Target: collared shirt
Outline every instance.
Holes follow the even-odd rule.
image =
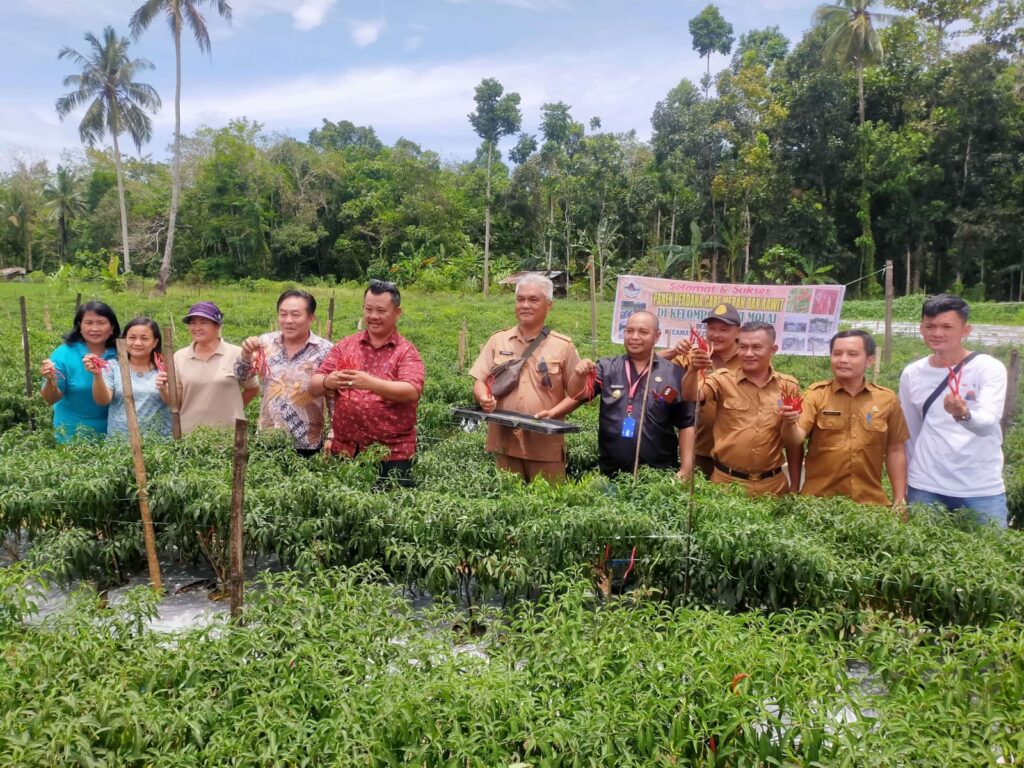
[[[523,366],[518,386],[497,402],[497,408],[532,415],[555,406],[569,393],[568,386],[579,358],[571,338],[551,330]],[[564,437],[560,435],[549,435],[492,424],[488,424],[487,451],[532,461],[555,462],[564,460]],[[495,366],[521,356],[533,340],[520,336],[518,325],[493,334],[483,346],[469,373],[476,380],[483,381]],[[546,369],[547,379],[541,365]]]
[[[712,449],[714,444],[713,425],[709,422],[703,419],[698,422],[696,429],[694,452],[696,456],[708,457],[712,455]],[[733,371],[738,371],[741,364],[738,346],[734,346],[733,354],[718,368]],[[678,366],[685,368],[689,367],[689,354],[678,356],[672,361]]]
[[[734,372],[723,368],[708,376],[702,387],[702,402],[697,421],[713,423],[714,445],[711,457],[729,468],[749,473],[759,473],[773,470],[781,466],[783,459],[781,433],[781,397],[800,394],[799,384],[795,378],[771,368],[768,381],[762,387],[754,384],[741,369]]]
[[[236,419],[245,417],[241,389],[252,389],[258,385],[254,377],[241,382],[235,377],[235,365],[241,354],[241,348],[221,339],[217,348],[209,358],[204,360],[195,355],[195,342],[173,354],[179,395],[179,411],[182,433],[187,434],[199,426],[224,427],[233,427]]]
[[[107,430],[108,406],[97,406],[92,396],[93,374],[86,370],[82,361],[89,352],[88,346],[83,342],[63,344],[51,352],[50,359],[57,371],[56,384],[63,396],[53,407],[53,425],[57,442],[66,443],[77,434],[95,439],[105,434]],[[102,357],[109,361],[112,368],[117,368],[117,354],[115,348],[107,348]]]
[[[416,445],[416,420],[418,399],[404,402],[392,401],[367,390],[347,389],[333,392],[333,411],[331,452],[352,456],[373,444],[383,444],[390,449],[386,461],[408,460],[414,456]],[[421,395],[425,378],[424,364],[415,346],[395,331],[379,348],[371,344],[368,332],[364,330],[343,339],[334,345],[315,372],[324,375],[353,366],[380,379],[410,383]]]
[[[145,372],[130,371],[133,397],[139,429],[142,434],[150,433],[165,437],[171,437],[171,416],[169,406],[164,402],[156,385],[158,371],[154,368]],[[119,366],[111,365],[102,374],[105,383],[112,395],[108,410],[107,436],[128,435],[128,429],[126,408]]]
[[[889,501],[882,487],[882,467],[889,446],[903,443],[909,435],[898,398],[892,390],[866,382],[856,395],[852,396],[834,379],[811,384],[804,397],[802,414],[797,425],[810,437],[806,458],[804,494],[819,496],[843,495],[861,503],[887,505]]]
[[[259,338],[266,356],[266,377],[261,376],[261,397],[259,423],[260,429],[285,429],[292,435],[298,449],[316,449],[322,444],[324,428],[324,396],[312,396],[309,391],[310,380],[331,349],[331,342],[311,333],[303,347],[290,358],[287,353],[282,332],[263,333]],[[240,356],[235,365],[235,376],[241,381],[261,372],[254,371],[254,360],[246,361]]]
[[[638,376],[635,366],[625,354],[614,358],[603,358],[598,361],[594,396],[600,396],[599,435],[599,464],[603,474],[632,471],[645,396],[646,409],[643,421],[643,439],[640,445],[640,464],[660,469],[679,469],[678,430],[693,426],[693,404],[684,402],[681,396],[682,369],[663,358],[654,356],[653,377],[646,371]],[[623,437],[623,425],[627,415],[634,420],[634,438]],[[631,381],[634,394],[630,402]]]

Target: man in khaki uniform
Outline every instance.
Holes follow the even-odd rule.
[[[532,415],[548,412],[572,392],[573,372],[580,360],[571,338],[545,328],[545,321],[553,303],[553,286],[549,278],[539,275],[527,275],[517,283],[515,312],[518,325],[493,334],[484,345],[469,373],[475,380],[473,391],[475,399],[486,413],[501,409]],[[562,481],[565,476],[564,436],[548,435],[489,423],[486,449],[494,454],[498,468],[518,473],[528,482],[540,475],[552,482]],[[531,343],[541,334],[546,334],[524,365],[516,388],[500,399],[488,392],[487,377],[498,364],[521,357]]]
[[[786,441],[783,436],[783,397],[799,395],[799,384],[794,377],[777,372],[771,365],[772,357],[777,350],[773,325],[760,322],[750,322],[742,325],[739,340],[740,368],[736,371],[721,369],[706,377],[702,385],[698,380],[711,361],[707,352],[694,347],[690,355],[692,365],[683,377],[683,398],[689,401],[700,401],[698,422],[712,423],[714,445],[711,453],[715,468],[710,478],[713,483],[740,483],[750,496],[765,494],[780,495],[798,488],[800,443],[791,433]],[[790,483],[783,472],[783,449],[785,447],[794,481]]]
[[[723,368],[733,371],[739,370],[740,364],[738,341],[742,322],[739,312],[732,304],[723,303],[716,306],[712,313],[702,320],[707,330],[706,336],[712,347],[711,367],[714,371]],[[711,456],[714,442],[712,426],[708,421],[702,421],[697,424],[694,445],[689,449],[694,455],[694,465],[706,477],[710,477],[714,469],[714,464]],[[684,338],[673,347],[660,354],[683,368],[688,368],[690,364],[689,356],[691,347],[689,340]]]
[[[892,487],[894,508],[905,505],[907,482],[907,464],[904,445],[909,435],[898,397],[892,390],[872,384],[866,380],[866,372],[872,363],[876,350],[875,340],[863,330],[848,330],[836,334],[829,343],[833,379],[812,384],[804,397],[801,413],[787,418],[788,438],[802,440],[809,436],[810,442],[806,457],[804,494],[818,496],[844,495],[860,503],[888,505],[889,501],[882,486],[882,468],[884,459]]]

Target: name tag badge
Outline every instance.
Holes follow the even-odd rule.
[[[501,356],[512,356],[514,352],[510,351],[507,351],[501,350],[497,353]]]
[[[827,416],[840,416],[842,415],[841,411],[831,410],[823,410],[822,413]]]
[[[622,426],[621,437],[631,439],[635,437],[636,425],[636,420],[631,416],[626,416],[623,421]]]

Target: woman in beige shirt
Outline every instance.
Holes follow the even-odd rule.
[[[241,348],[220,338],[223,314],[214,302],[200,302],[192,306],[183,320],[188,326],[192,341],[190,345],[174,353],[174,360],[179,396],[181,428],[184,435],[201,426],[218,427],[233,426],[236,419],[244,417],[244,407],[259,392],[255,376],[241,381],[235,377],[235,364],[241,354]]]

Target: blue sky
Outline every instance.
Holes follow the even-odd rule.
[[[182,116],[185,134],[202,125],[219,127],[240,116],[261,122],[268,132],[281,132],[304,139],[323,117],[372,125],[387,144],[403,136],[454,160],[471,156],[478,141],[465,116],[474,109],[473,89],[483,77],[497,77],[507,89],[521,93],[525,130],[536,133],[540,106],[547,101],[566,101],[579,121],[599,115],[605,130],[635,130],[646,139],[654,106],[684,76],[698,82],[705,64],[692,49],[687,24],[708,0],[444,0],[233,0],[234,20],[228,25],[206,7],[213,45],[212,59],[201,54],[190,38],[184,41]],[[84,33],[111,24],[125,35],[136,0],[4,0],[4,25],[0,32],[0,63],[8,74],[0,101],[0,167],[9,167],[12,158],[57,160],[64,150],[78,151],[77,114],[59,123],[52,106],[72,65],[56,58],[63,44],[85,52]],[[155,138],[143,151],[157,158],[166,158],[173,128],[174,61],[170,34],[162,18],[131,48],[132,55],[149,59],[157,68],[139,79],[156,87],[165,103],[155,121]],[[815,3],[798,0],[720,0],[716,3],[738,34],[776,23],[794,43],[809,26]],[[727,58],[712,58],[712,72],[726,64]]]

